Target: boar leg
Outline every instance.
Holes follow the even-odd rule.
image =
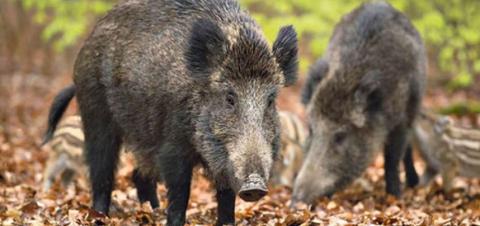
[[[415,187],[419,182],[419,177],[414,166],[412,148],[411,144],[409,144],[406,150],[405,155],[403,159],[404,166],[406,174],[407,186],[411,188]]]
[[[157,185],[157,181],[149,177],[141,175],[142,174],[136,168],[133,172],[132,179],[133,183],[134,183],[137,190],[137,196],[140,202],[143,203],[149,201],[152,208],[153,209],[158,208],[159,206],[159,202],[156,191]]]
[[[235,212],[235,200],[236,196],[234,191],[230,189],[222,190],[217,189],[217,193],[216,196],[218,204],[217,211],[217,224],[215,225],[234,225],[235,221],[234,210]]]
[[[190,187],[191,183],[193,166],[192,162],[188,161],[186,157],[182,156],[176,156],[170,153],[181,153],[185,151],[181,150],[176,150],[173,147],[172,150],[162,150],[162,153],[169,153],[168,156],[163,156],[160,163],[161,169],[166,186],[168,190],[167,195],[168,200],[167,215],[167,225],[174,226],[180,225],[183,226],[185,223],[186,213],[190,192]]]
[[[421,178],[420,183],[421,186],[426,186],[438,173],[438,171],[436,169],[429,165],[427,165],[427,167]]]
[[[56,175],[60,174],[67,168],[66,161],[67,155],[63,154],[57,159],[49,159],[49,161],[47,165],[47,167],[44,173],[44,178],[43,189],[44,191],[48,191],[54,182]]]
[[[445,158],[441,159],[443,163],[443,170],[441,170],[442,181],[443,185],[443,190],[448,193],[452,191],[453,187],[453,182],[458,172],[458,165],[457,161],[450,159]]]
[[[104,214],[108,214],[111,200],[111,193],[114,186],[114,177],[119,155],[120,146],[122,141],[119,133],[120,129],[112,120],[112,116],[107,106],[104,90],[101,87],[96,90],[89,92],[87,98],[82,101],[83,105],[80,105],[82,120],[84,126],[85,140],[85,159],[89,169],[89,174],[93,199],[93,209]]]
[[[404,153],[406,149],[407,141],[407,130],[405,126],[402,125],[397,127],[389,133],[386,143],[384,152],[385,162],[385,166],[384,164],[385,171],[386,189],[387,193],[399,197],[401,194],[401,186],[399,174],[399,164],[403,157]]]
[[[63,186],[66,187],[71,183],[76,173],[74,169],[68,168],[66,169],[65,169],[61,175],[61,181]]]

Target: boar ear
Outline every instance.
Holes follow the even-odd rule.
[[[227,50],[227,40],[224,33],[217,24],[207,19],[199,19],[193,24],[187,50],[185,55],[187,67],[192,73],[192,75],[204,78],[213,72],[216,66],[222,62]]]
[[[381,76],[379,71],[374,70],[369,72],[363,76],[357,88],[354,93],[353,100],[354,98],[354,107],[351,113],[351,119],[353,124],[359,128],[362,128],[365,124],[369,116],[381,110],[382,106],[382,95],[380,87],[380,80]]]
[[[323,58],[321,58],[310,68],[307,79],[303,88],[302,93],[302,102],[305,106],[309,103],[312,96],[315,91],[317,86],[326,75],[327,75],[329,67],[328,62]]]
[[[289,86],[295,83],[297,79],[298,63],[298,57],[297,36],[296,32],[291,24],[290,26],[281,27],[276,40],[273,45],[273,53],[275,57],[277,62],[281,69],[284,75],[284,85]]]

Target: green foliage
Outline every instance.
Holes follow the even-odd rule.
[[[104,13],[110,9],[112,5],[112,1],[108,0],[19,0],[26,9],[33,9],[35,22],[46,25],[44,31],[43,29],[42,38],[47,42],[53,42],[54,47],[57,51],[61,51],[66,47],[70,46],[76,43],[80,37],[88,31],[88,27],[96,16]]]
[[[466,87],[472,84],[475,76],[480,74],[480,15],[480,0],[436,0],[430,1],[408,0],[388,0],[392,5],[405,13],[413,22],[422,35],[429,50],[430,61],[444,73],[453,75],[450,85],[454,88],[461,87]],[[326,48],[335,25],[343,16],[366,0],[343,0],[339,1],[327,0],[277,0],[273,1],[257,0],[239,0],[244,7],[248,9],[261,25],[269,41],[273,42],[281,26],[293,24],[299,34],[301,59],[300,64],[303,73],[313,61],[322,55]],[[14,1],[20,1],[26,9],[33,9],[35,22],[46,25],[41,37],[46,41],[52,42],[56,50],[61,51],[66,47],[77,43],[79,38],[90,30],[90,26],[97,16],[105,13],[118,0],[10,0]]]
[[[241,0],[241,3],[249,9],[251,13],[260,24],[270,42],[273,42],[277,35],[277,33],[281,26],[293,24],[301,40],[300,49],[301,58],[300,63],[300,70],[305,71],[311,63],[325,51],[331,34],[332,34],[335,23],[340,20],[342,15],[359,5],[357,0],[345,0],[341,1],[321,0],[311,1],[313,0],[281,0],[271,1],[249,0]]]
[[[462,102],[454,103],[444,108],[438,109],[439,114],[450,115],[454,115],[461,116],[473,114],[473,115],[478,114],[480,114],[480,102],[474,101],[464,101],[466,102]]]
[[[405,13],[411,18],[423,37],[431,53],[430,60],[436,62],[440,69],[444,72],[454,75],[450,83],[451,88],[460,88],[467,87],[473,84],[474,76],[480,74],[480,19],[480,1],[472,0],[446,0],[424,1],[409,0],[405,1],[400,0],[396,0],[391,3]]]
[[[428,48],[430,59],[442,72],[453,75],[450,85],[454,88],[468,86],[472,84],[474,76],[480,74],[480,19],[480,0],[438,0],[430,1],[408,0],[388,0],[393,6],[406,14],[412,21],[422,35]],[[280,0],[272,1],[250,0],[240,0],[243,5],[251,11],[253,16],[259,21],[268,39],[273,41],[279,28],[283,25],[293,24],[297,30],[301,39],[301,69],[305,70],[312,61],[322,55],[326,48],[334,26],[341,18],[341,17],[366,0],[344,0],[340,1],[324,0]]]

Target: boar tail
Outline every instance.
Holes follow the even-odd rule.
[[[60,120],[69,103],[74,96],[75,94],[75,87],[73,84],[69,86],[60,91],[60,92],[55,98],[50,108],[49,114],[48,117],[48,128],[44,136],[43,141],[41,145],[45,144],[52,139],[54,133],[58,123]]]

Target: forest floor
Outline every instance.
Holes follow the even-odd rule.
[[[57,183],[50,191],[44,193],[41,189],[45,164],[48,157],[48,150],[39,146],[46,120],[46,115],[53,96],[69,80],[51,79],[41,79],[34,76],[27,77],[15,75],[0,82],[0,225],[82,225],[99,224],[114,225],[165,224],[166,190],[163,185],[159,185],[160,208],[153,210],[146,204],[140,206],[130,179],[133,168],[131,159],[124,155],[117,174],[117,185],[114,191],[110,217],[103,216],[90,209],[90,195],[87,181],[83,175],[79,176],[73,185],[65,188]],[[454,191],[448,194],[443,193],[440,188],[440,178],[426,188],[404,189],[404,195],[398,200],[384,193],[383,160],[379,156],[363,175],[361,179],[343,191],[336,194],[330,199],[324,198],[318,201],[315,206],[299,206],[297,210],[289,209],[291,190],[285,187],[271,188],[268,196],[256,203],[247,203],[237,199],[236,212],[236,220],[238,225],[480,225],[480,179],[457,178]],[[199,173],[195,173],[187,215],[188,225],[210,225],[215,223],[216,203],[210,183]],[[297,102],[298,94],[292,95],[287,92],[278,105],[282,108],[302,113]],[[424,166],[421,160],[416,157],[416,167],[421,172]],[[72,114],[75,110],[74,104],[67,114]],[[436,95],[436,99],[443,98]]]

